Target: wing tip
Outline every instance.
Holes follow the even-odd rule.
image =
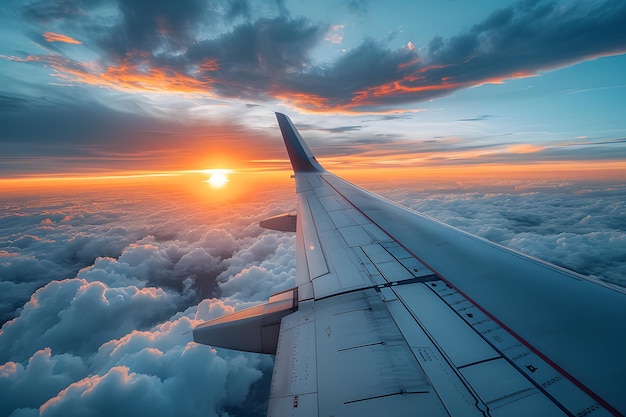
[[[289,156],[293,169],[295,173],[304,172],[323,172],[325,171],[317,161],[298,131],[291,121],[289,117],[284,114],[279,112],[275,112],[279,125]]]

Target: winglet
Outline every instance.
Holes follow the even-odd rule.
[[[325,171],[317,161],[309,148],[289,118],[285,115],[281,113],[276,113],[276,115],[281,131],[291,162],[293,169],[295,173],[304,172],[321,172]]]

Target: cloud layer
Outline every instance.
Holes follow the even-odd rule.
[[[256,224],[259,219],[294,209],[293,189],[289,188],[267,187],[253,199],[221,206],[209,201],[206,205],[194,194],[160,188],[119,187],[90,192],[71,191],[33,195],[4,196],[0,202],[0,263],[3,324],[0,334],[0,414],[8,416],[127,415],[262,415],[265,411],[272,365],[271,357],[222,350],[194,344],[188,331],[201,322],[267,300],[271,294],[294,286],[294,236],[261,230]],[[501,182],[481,183],[387,183],[368,181],[363,186],[460,228],[568,268],[626,286],[624,263],[626,240],[626,215],[623,205],[626,191],[622,185],[593,183]]]
[[[460,182],[455,184],[444,183],[418,191],[411,190],[401,186],[393,191],[383,188],[378,189],[379,193],[403,204],[461,229],[511,248],[588,276],[591,276],[626,287],[626,265],[624,261],[626,254],[626,211],[623,206],[626,190],[623,184],[602,185],[594,182],[524,181],[502,181],[487,183]]]

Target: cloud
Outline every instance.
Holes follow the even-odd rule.
[[[157,0],[145,3],[128,0],[121,0],[116,3],[121,16],[120,22],[100,40],[100,43],[110,51],[116,51],[120,56],[124,56],[132,50],[152,51],[158,48],[174,51],[189,44],[193,38],[193,32],[197,25],[210,16],[206,1],[199,0],[185,0],[175,3],[164,0]]]
[[[213,153],[227,154],[236,165],[245,165],[247,159],[273,159],[282,148],[266,145],[277,139],[266,131],[245,127],[238,122],[239,109],[233,111],[236,117],[227,119],[216,114],[198,116],[196,105],[201,106],[202,102],[194,102],[190,99],[178,101],[160,100],[158,108],[151,108],[130,99],[112,107],[92,97],[54,96],[60,91],[56,88],[51,99],[33,99],[20,95],[0,97],[0,108],[7,107],[7,111],[0,111],[0,123],[4,127],[0,137],[3,154],[0,160],[0,177],[40,174],[63,175],[74,173],[100,175],[127,171],[201,169]],[[271,112],[260,110],[265,114],[269,117]],[[175,111],[168,106],[177,107]]]
[[[466,32],[447,39],[436,37],[431,40],[425,55],[417,56],[398,67],[397,77],[392,81],[369,86],[354,93],[354,97],[346,106],[353,107],[379,106],[431,99],[459,89],[489,83],[499,83],[506,79],[536,75],[538,71],[549,70],[605,55],[621,54],[626,52],[624,37],[616,37],[615,33],[624,31],[619,22],[626,16],[626,7],[622,4],[610,1],[592,5],[576,3],[564,9],[556,7],[555,3],[537,2],[520,2],[495,12]]]
[[[174,314],[177,310],[177,295],[161,288],[150,287],[140,288],[134,286],[118,287],[112,288],[101,282],[88,282],[82,279],[68,279],[61,281],[53,281],[36,291],[22,309],[19,316],[3,325],[0,335],[3,347],[0,351],[0,361],[14,360],[23,361],[36,351],[48,347],[55,352],[63,352],[82,356],[95,352],[101,344],[114,337],[118,337],[136,328],[145,328]]]
[[[275,197],[286,192],[267,189],[263,199],[230,204],[226,207],[198,204],[197,195],[152,188],[100,187],[87,193],[73,190],[30,196],[3,197],[3,216],[0,220],[0,264],[3,268],[3,284],[14,284],[14,297],[28,296],[22,303],[7,296],[9,312],[15,316],[0,329],[0,414],[10,416],[101,415],[113,412],[117,415],[245,415],[250,410],[265,410],[273,361],[270,357],[214,349],[192,343],[190,332],[194,325],[267,299],[272,291],[292,284],[293,237],[264,231],[257,226],[258,219],[288,210],[294,201],[290,192],[288,204]],[[231,279],[244,280],[248,269],[265,268],[264,275],[255,275],[259,295],[237,290],[239,284],[231,284],[228,298],[216,299],[218,281],[225,286]]]
[[[247,301],[263,301],[269,299],[270,295],[295,287],[295,253],[294,249],[295,239],[293,235],[271,233],[262,237],[249,248],[245,248],[233,255],[228,268],[217,277],[219,284],[219,292],[222,297],[231,297],[238,300]]]
[[[207,346],[192,344],[184,333],[191,330],[192,322],[187,316],[162,324],[149,331],[135,331],[119,339],[114,339],[104,344],[93,357],[78,357],[66,354],[52,355],[48,348],[36,352],[29,360],[26,366],[13,362],[0,366],[0,385],[7,388],[0,395],[6,416],[15,408],[40,410],[34,414],[44,416],[69,415],[100,415],[107,414],[145,416],[181,414],[190,416],[221,415],[219,410],[242,403],[247,397],[251,387],[271,366],[271,362],[260,356],[231,352],[221,354]]]
[[[341,44],[343,40],[343,32],[345,25],[332,25],[329,29],[324,39],[329,42],[335,44]]]
[[[111,367],[104,375],[94,375],[71,384],[41,406],[41,416],[100,414],[104,411],[118,415],[151,416],[164,416],[179,414],[192,416],[213,415],[218,416],[220,408],[241,402],[247,397],[251,385],[262,376],[261,370],[254,368],[259,365],[240,354],[230,358],[220,358],[214,350],[206,346],[190,344],[169,349],[165,353],[157,348],[145,348],[128,353],[124,361],[128,364]]]
[[[64,354],[52,356],[51,349],[47,347],[38,351],[29,358],[26,365],[14,362],[7,362],[0,366],[0,388],[2,401],[0,405],[0,413],[6,416],[11,415],[11,412],[18,408],[37,408],[60,391],[75,381],[83,378],[88,374],[88,370],[81,358],[68,354]]]
[[[84,41],[84,46],[101,51],[99,60],[86,62],[58,54],[3,58],[52,67],[59,79],[72,83],[90,84],[121,91],[169,91],[179,93],[196,93],[211,97],[260,101],[285,100],[301,109],[310,111],[383,112],[399,104],[429,100],[463,88],[528,76],[587,60],[626,52],[623,21],[626,17],[626,5],[612,0],[591,3],[577,2],[561,7],[549,1],[521,1],[496,11],[466,31],[450,37],[434,36],[423,51],[409,45],[398,49],[390,49],[385,42],[367,39],[330,63],[316,63],[311,57],[315,47],[324,41],[340,42],[341,26],[316,23],[300,17],[292,17],[281,4],[264,10],[244,1],[226,2],[225,7],[209,9],[208,3],[197,0],[185,0],[184,5],[173,6],[167,1],[140,3],[125,0],[117,3],[119,18],[112,23],[99,17],[98,9],[83,1],[69,2],[65,15],[54,7],[45,7],[35,13],[33,6],[26,9],[25,16],[29,19],[60,22]],[[362,11],[363,2],[349,2],[348,8]]]
[[[220,96],[235,98],[266,99],[277,95],[274,91],[279,89],[283,79],[307,70],[312,63],[309,57],[310,51],[323,37],[327,29],[325,25],[315,24],[303,18],[295,19],[277,17],[270,19],[260,19],[254,22],[240,25],[219,37],[198,43],[188,50],[186,57],[192,63],[204,62],[207,58],[214,59],[219,65],[219,71],[204,75],[204,78],[212,80],[212,91]],[[199,74],[200,79],[204,74]]]
[[[55,32],[44,32],[43,36],[46,41],[49,42],[59,42],[71,44],[82,44],[82,42],[66,35],[54,33]]]

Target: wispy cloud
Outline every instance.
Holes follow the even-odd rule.
[[[43,35],[45,40],[48,42],[59,42],[73,44],[82,44],[82,42],[66,35],[54,33],[55,32],[45,32]]]

